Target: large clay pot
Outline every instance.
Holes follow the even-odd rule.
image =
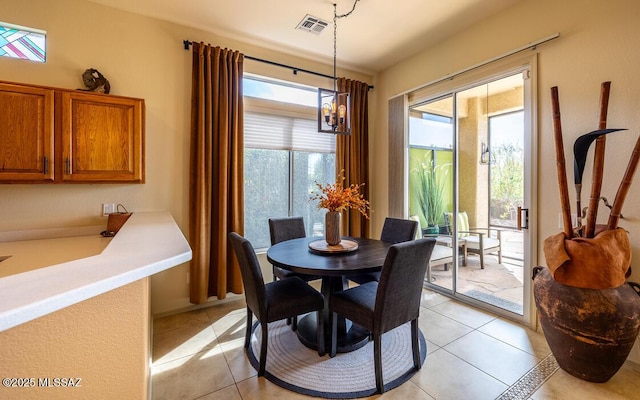
[[[606,382],[618,371],[625,361],[640,331],[640,285],[633,283],[626,283],[618,287],[609,289],[587,289],[563,285],[555,281],[546,267],[535,267],[533,273],[535,301],[543,331],[550,348],[560,367],[571,375],[590,382]]]
[[[328,211],[325,215],[325,239],[328,245],[336,245],[340,244],[341,240],[341,212],[337,211]]]

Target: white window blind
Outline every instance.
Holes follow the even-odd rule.
[[[335,152],[335,135],[317,132],[317,121],[307,119],[245,111],[244,120],[244,145],[248,148],[273,149],[298,151],[331,153]]]

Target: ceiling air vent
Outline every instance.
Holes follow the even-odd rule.
[[[297,29],[317,34],[321,33],[329,24],[329,22],[323,20],[317,17],[312,16],[307,14],[298,25],[296,28]]]

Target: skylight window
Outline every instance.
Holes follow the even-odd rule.
[[[22,59],[40,62],[46,62],[46,32],[41,30],[0,22],[0,57],[5,57]]]

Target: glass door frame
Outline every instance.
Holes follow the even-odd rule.
[[[408,110],[412,107],[449,96],[453,96],[453,110],[457,110],[456,93],[480,85],[488,83],[509,75],[522,73],[524,78],[524,155],[525,159],[524,172],[525,179],[524,196],[524,206],[528,211],[528,229],[523,230],[523,316],[519,315],[461,294],[457,292],[457,273],[459,265],[458,257],[453,257],[452,263],[453,279],[451,291],[427,282],[429,288],[455,298],[463,302],[474,305],[510,319],[519,321],[532,327],[536,326],[535,307],[532,300],[531,275],[532,268],[537,265],[537,228],[536,224],[537,206],[537,109],[537,57],[535,53],[511,57],[490,64],[445,81],[441,81],[415,90],[406,94],[406,118],[405,141],[408,150],[409,121]],[[454,127],[453,164],[452,172],[453,186],[453,215],[457,215],[459,208],[459,132],[457,118],[452,118]],[[453,226],[453,243],[457,243],[457,222],[454,217]],[[405,204],[408,203],[409,184],[405,188]],[[408,151],[405,151],[405,166],[408,166]]]

